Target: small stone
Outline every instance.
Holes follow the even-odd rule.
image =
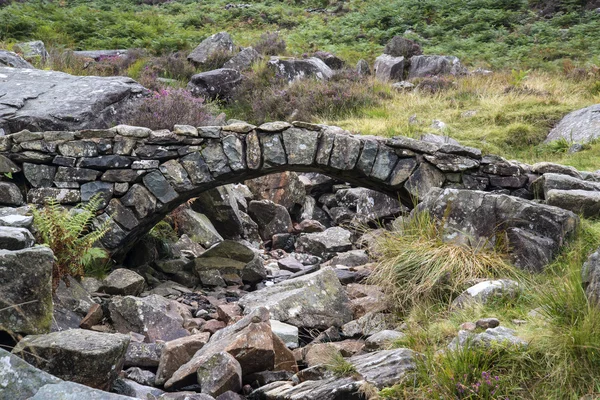
[[[475,324],[477,328],[486,329],[491,328],[495,328],[500,325],[500,321],[498,319],[494,318],[485,318],[483,319],[479,319]]]

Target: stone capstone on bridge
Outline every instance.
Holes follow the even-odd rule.
[[[110,230],[101,242],[114,255],[121,254],[172,210],[209,189],[283,171],[317,172],[360,186],[376,190],[397,197],[410,208],[434,187],[494,191],[526,198],[534,198],[528,186],[548,168],[535,172],[532,166],[506,160],[496,156],[482,156],[480,150],[454,144],[439,144],[402,137],[389,138],[355,135],[338,127],[297,122],[270,122],[257,127],[246,123],[236,123],[226,126],[211,126],[197,127],[177,125],[171,130],[153,131],[147,128],[121,125],[108,129],[93,129],[74,131],[30,132],[26,130],[0,137],[0,167],[11,173],[12,179],[1,178],[0,205],[22,205],[24,192],[27,203],[42,204],[50,197],[62,204],[75,204],[88,201],[95,196],[101,197],[96,225],[108,222]]]

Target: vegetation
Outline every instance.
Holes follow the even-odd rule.
[[[415,302],[404,320],[407,326],[405,338],[395,343],[396,347],[409,347],[425,356],[418,359],[416,372],[412,379],[393,387],[380,391],[380,397],[392,399],[428,399],[435,398],[476,399],[502,399],[506,398],[531,399],[580,399],[587,395],[597,395],[600,390],[600,380],[592,367],[599,362],[600,336],[600,307],[587,301],[581,281],[581,266],[588,256],[600,246],[600,223],[583,220],[578,237],[564,248],[558,258],[541,275],[522,275],[519,280],[523,290],[521,296],[501,298],[484,305],[478,304],[462,309],[450,308],[448,302]],[[513,329],[529,343],[525,348],[499,344],[490,348],[468,345],[457,351],[446,351],[448,343],[456,336],[462,323],[492,316],[498,318],[503,326]]]
[[[398,311],[406,313],[416,306],[430,306],[434,304],[448,304],[455,297],[479,279],[500,277],[505,278],[515,278],[520,275],[515,268],[508,264],[500,252],[483,248],[478,249],[462,245],[457,245],[442,241],[441,224],[436,222],[426,211],[413,214],[403,222],[397,231],[388,233],[378,243],[382,259],[374,273],[370,276],[370,280],[387,291]]]
[[[500,68],[528,69],[533,68],[554,69],[564,59],[598,63],[600,19],[594,11],[594,1],[572,0],[554,0],[550,2],[535,0],[478,0],[466,2],[458,0],[386,0],[330,2],[326,0],[281,1],[263,0],[250,3],[250,7],[227,7],[229,0],[202,2],[191,0],[168,1],[108,0],[99,1],[67,0],[60,1],[32,0],[24,2],[15,2],[0,8],[0,40],[9,43],[32,39],[43,39],[47,44],[75,49],[144,48],[157,54],[191,48],[211,34],[224,30],[232,34],[236,42],[243,46],[256,42],[265,31],[279,32],[291,54],[299,55],[319,50],[331,51],[354,63],[361,58],[372,59],[381,52],[386,42],[395,35],[403,34],[424,45],[426,54],[454,54],[470,64]]]
[[[39,209],[33,208],[34,220],[34,225],[37,231],[37,242],[53,249],[55,260],[52,277],[53,291],[57,288],[62,278],[68,286],[67,275],[79,279],[85,275],[87,267],[92,266],[100,259],[105,259],[109,256],[106,251],[94,245],[109,231],[107,223],[93,230],[92,223],[101,200],[99,196],[92,199],[88,203],[80,205],[70,210],[65,209],[57,203],[55,199],[48,198],[44,207]]]
[[[339,377],[343,377],[350,376],[356,373],[356,369],[354,365],[348,361],[342,356],[340,352],[336,351],[333,354],[333,355],[329,364],[327,364],[327,368],[335,375]]]

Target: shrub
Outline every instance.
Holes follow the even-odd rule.
[[[154,130],[163,129],[172,129],[175,124],[185,124],[195,126],[200,126],[205,124],[212,119],[211,113],[204,103],[202,98],[193,97],[189,91],[182,89],[164,89],[155,92],[153,96],[143,100],[142,104],[138,105],[129,114],[126,119],[125,123],[136,126],[143,126]]]
[[[108,255],[105,250],[94,246],[108,231],[108,224],[104,225],[95,230],[92,229],[92,220],[94,219],[96,210],[101,201],[101,197],[97,196],[84,205],[80,205],[71,210],[67,210],[59,205],[55,199],[48,198],[43,208],[39,209],[33,208],[34,224],[37,231],[37,238],[38,242],[47,246],[53,250],[55,258],[52,277],[53,291],[57,288],[62,278],[68,286],[67,276],[78,278],[84,276],[85,268],[98,259],[105,259]]]
[[[264,55],[272,56],[279,55],[284,55],[286,48],[286,42],[282,39],[280,37],[278,32],[266,32],[261,35],[259,41],[253,46],[256,51]]]
[[[428,213],[423,211],[414,214],[403,222],[398,231],[389,233],[381,239],[378,245],[377,252],[383,255],[379,264],[369,279],[373,283],[381,286],[391,298],[399,311],[407,313],[415,306],[432,304],[436,302],[447,303],[478,279],[488,279],[493,277],[514,278],[521,276],[517,270],[508,264],[501,253],[494,250],[478,249],[471,247],[444,242],[442,238],[441,227],[444,223],[439,223]]]
[[[289,84],[284,78],[279,76],[264,64],[260,65],[248,74],[242,85],[238,88],[233,96],[234,100],[230,106],[231,114],[239,118],[256,123],[260,123],[271,120],[297,120],[312,121],[322,118],[338,118],[361,112],[364,108],[380,104],[382,100],[388,98],[389,90],[382,85],[359,75],[353,71],[348,71],[336,74],[330,81],[319,81],[315,79],[303,79]]]

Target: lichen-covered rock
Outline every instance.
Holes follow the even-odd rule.
[[[103,333],[85,330],[74,329],[61,332],[56,332],[43,335],[30,335],[21,340],[13,350],[13,354],[17,354],[26,361],[53,375],[66,380],[79,383],[102,390],[109,390],[124,364],[125,354],[130,339],[127,335]]]
[[[318,58],[314,57],[303,59],[299,59],[280,57],[272,57],[268,63],[269,67],[273,69],[278,74],[282,76],[291,82],[309,77],[314,77],[320,80],[329,80],[333,75],[333,70]]]
[[[206,215],[196,212],[188,208],[184,208],[178,215],[178,231],[181,233],[187,234],[200,244],[207,248],[224,240],[222,236],[218,232],[210,220]]]
[[[48,247],[35,247],[27,249],[15,251],[0,250],[0,306],[3,310],[0,314],[0,330],[16,333],[27,334],[39,334],[48,332],[51,326],[53,310],[52,293],[52,271],[54,260],[54,255]]]
[[[328,259],[336,255],[336,253],[348,251],[352,249],[351,232],[340,227],[333,227],[322,232],[314,233],[305,233],[301,234],[297,241],[296,246],[296,251],[312,254],[316,256]]]
[[[458,350],[467,346],[484,347],[490,347],[494,345],[523,346],[527,346],[528,343],[523,339],[515,335],[516,331],[505,327],[499,326],[495,328],[487,328],[484,332],[476,334],[472,332],[464,330],[459,331],[458,335],[448,346],[448,350]]]
[[[252,67],[253,64],[261,59],[262,57],[258,52],[251,47],[248,47],[243,49],[223,65],[223,68],[227,68],[236,70],[241,72],[248,69]]]
[[[52,384],[61,383],[60,379],[48,373],[36,368],[14,355],[1,348],[0,349],[0,392],[6,399],[25,400],[31,398],[42,387],[48,384]]]
[[[218,99],[225,100],[231,97],[235,88],[241,84],[242,80],[242,75],[235,69],[225,68],[215,70],[196,74],[192,76],[187,88],[195,97],[204,97],[210,99]]]
[[[580,219],[573,213],[559,208],[541,204],[515,197],[478,191],[436,188],[432,190],[418,207],[419,211],[427,210],[440,221],[444,220],[444,240],[462,244],[469,244],[473,246],[494,245],[498,239],[497,233],[500,229],[507,233],[511,257],[518,267],[534,271],[541,271],[575,231]]]
[[[453,56],[427,55],[417,55],[410,58],[410,65],[408,73],[408,79],[423,77],[439,76],[444,75],[463,75],[467,73],[467,71],[458,58]]]
[[[230,35],[226,32],[219,32],[205,39],[188,55],[187,59],[196,65],[200,65],[204,64],[214,55],[221,52],[224,53],[232,53],[234,49],[234,44]]]
[[[491,280],[480,282],[470,287],[453,301],[453,306],[458,307],[466,307],[474,303],[478,303],[485,304],[499,298],[513,298],[519,295],[521,291],[521,289],[518,283],[514,281],[506,279],[501,279],[499,280]]]
[[[142,334],[146,337],[146,341],[151,342],[158,340],[168,341],[189,335],[188,331],[183,328],[184,317],[191,318],[189,310],[185,309],[176,302],[157,295],[151,295],[143,298],[139,298],[132,296],[116,296],[111,299],[109,306],[110,317],[113,323],[114,328],[119,332],[124,333],[134,332]]]
[[[244,313],[248,314],[260,307],[266,307],[270,312],[273,319],[301,328],[318,328],[325,329],[331,326],[339,327],[353,319],[346,294],[333,269],[327,267],[317,272],[287,280],[277,284],[248,294],[241,298],[238,304],[244,308]]]
[[[263,240],[270,240],[276,234],[292,232],[293,228],[291,217],[285,207],[268,200],[262,200],[258,201],[251,201],[248,210],[250,216],[258,225],[260,234]]]
[[[238,361],[230,354],[224,351],[215,354],[208,358],[197,370],[197,381],[201,388],[201,392],[216,397],[228,391],[239,392],[242,387],[242,369]]]
[[[10,182],[0,182],[0,205],[7,206],[20,206],[24,203],[23,196],[18,187],[14,183]]]
[[[387,54],[383,54],[376,58],[375,63],[375,75],[379,80],[386,81],[400,81],[403,79],[405,63],[405,58],[401,56],[399,57],[395,57]]]
[[[214,246],[195,259],[195,269],[197,273],[204,271],[216,270],[223,274],[233,273],[239,275],[246,283],[256,283],[266,278],[267,273],[264,268],[262,259],[250,248],[240,243],[228,240],[226,240]]]
[[[600,133],[600,104],[596,104],[585,108],[574,111],[568,114],[551,130],[546,139],[546,142],[556,141],[554,140],[564,139],[570,142],[586,143],[598,137]]]
[[[135,272],[124,268],[120,268],[111,272],[103,281],[98,291],[113,295],[129,295],[138,296],[143,290],[145,285],[145,281],[143,277]]]

